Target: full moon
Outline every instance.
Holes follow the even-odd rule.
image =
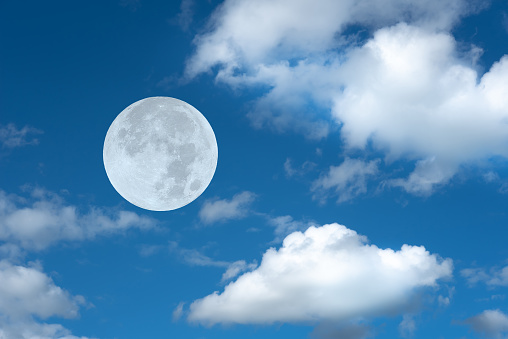
[[[103,151],[103,159],[106,172],[111,184],[121,196],[134,205],[148,210],[165,211],[177,209],[190,203],[202,194],[212,180],[217,164],[218,150],[214,132],[206,119],[197,109],[183,101],[168,97],[150,97],[133,103],[121,112],[112,123],[106,135]]]

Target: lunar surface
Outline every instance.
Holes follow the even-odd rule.
[[[110,126],[104,142],[103,159],[106,172],[111,183],[118,193],[129,202],[141,208],[156,211],[165,211],[172,210],[185,206],[201,195],[212,180],[217,164],[218,150],[214,132],[205,117],[195,108],[180,100],[167,97],[152,97],[135,102],[120,113]]]

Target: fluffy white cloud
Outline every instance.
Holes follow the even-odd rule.
[[[213,15],[207,32],[195,38],[196,52],[188,61],[186,72],[189,77],[217,69],[216,79],[234,87],[251,86],[266,90],[254,103],[248,115],[256,127],[269,127],[278,131],[294,130],[312,139],[324,138],[331,130],[340,128],[346,149],[361,149],[370,144],[385,154],[388,162],[401,158],[416,162],[415,170],[406,178],[388,179],[387,184],[400,187],[411,193],[426,195],[432,193],[437,186],[447,183],[462,167],[495,156],[507,157],[505,144],[508,140],[508,85],[505,80],[508,75],[508,57],[503,57],[482,76],[477,73],[475,64],[482,51],[473,46],[468,53],[459,52],[453,36],[445,32],[462,16],[478,9],[481,2],[451,1],[414,1],[392,0],[384,1],[282,0],[268,1],[237,0],[224,2]],[[352,24],[372,28],[394,25],[380,29],[361,46],[356,47],[349,36],[344,36],[344,29]],[[337,123],[337,127],[330,125],[330,115]]]
[[[392,182],[411,192],[428,194],[436,184],[444,183],[454,175],[461,164],[482,160],[491,156],[507,156],[506,143],[508,139],[508,84],[505,80],[508,76],[508,57],[504,57],[479,79],[477,73],[471,65],[471,56],[462,58],[457,57],[456,42],[450,34],[430,32],[403,24],[379,30],[370,41],[360,48],[350,52],[348,60],[341,66],[345,82],[345,90],[334,98],[333,114],[342,125],[342,135],[348,147],[363,148],[370,139],[378,149],[385,150],[389,158],[395,159],[404,156],[420,159],[415,170],[407,180]]]
[[[490,337],[502,339],[504,334],[508,333],[508,316],[498,309],[493,310],[486,310],[483,312],[464,321],[471,326],[474,331],[482,333]]]
[[[41,250],[59,241],[74,241],[92,239],[96,236],[122,232],[130,228],[149,228],[154,226],[154,220],[136,214],[128,211],[113,211],[91,207],[87,213],[81,213],[76,206],[66,204],[59,195],[39,189],[31,189],[31,198],[26,198],[8,194],[0,189],[0,240],[32,250]]]
[[[189,321],[212,325],[218,323],[262,323],[336,320],[359,316],[367,316],[405,305],[416,288],[428,286],[436,286],[438,279],[451,276],[452,264],[450,259],[442,260],[422,247],[403,245],[401,250],[381,249],[374,245],[367,244],[367,239],[342,225],[331,224],[320,227],[310,227],[305,233],[295,232],[286,237],[280,249],[271,248],[264,255],[261,263],[257,269],[243,274],[235,281],[226,286],[222,293],[217,292],[195,301],[190,306]]]
[[[329,190],[334,191],[333,195],[338,195],[338,203],[344,202],[366,192],[367,190],[367,178],[376,175],[378,172],[378,161],[365,162],[357,159],[346,158],[342,164],[338,166],[331,166],[328,172],[313,182],[311,190],[315,192],[314,198],[323,199],[327,197]]]
[[[221,200],[215,199],[205,201],[199,213],[200,220],[204,223],[208,224],[223,221],[234,219],[239,219],[246,216],[249,212],[248,208],[255,198],[255,194],[251,192],[245,191],[233,196],[232,200],[225,199]]]
[[[59,324],[46,324],[35,321],[34,316],[44,319],[55,316],[67,318],[75,318],[78,314],[79,306],[85,304],[83,296],[73,296],[54,284],[53,280],[41,271],[40,267],[35,266],[29,267],[15,265],[5,260],[1,260],[0,265],[0,338],[9,339],[13,338],[30,339],[36,338],[47,339],[78,339],[67,330]]]
[[[461,275],[466,278],[469,284],[473,285],[479,282],[483,282],[489,286],[508,286],[508,266],[501,268],[493,267],[488,271],[482,268],[470,268],[461,270]]]
[[[38,139],[34,138],[33,135],[41,134],[42,131],[29,126],[25,126],[19,130],[14,124],[2,125],[0,123],[0,144],[4,148],[11,148],[18,147],[26,145],[31,145],[38,144]]]

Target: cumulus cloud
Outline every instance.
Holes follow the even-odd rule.
[[[492,268],[488,271],[482,268],[469,268],[461,270],[461,275],[466,278],[469,284],[473,285],[479,282],[483,282],[489,286],[508,286],[508,266],[506,266],[501,268],[495,267]]]
[[[221,222],[233,219],[239,219],[244,217],[248,214],[250,205],[255,199],[255,194],[251,192],[245,191],[233,196],[232,200],[224,199],[220,200],[218,199],[206,200],[199,213],[200,220],[206,224]]]
[[[39,143],[38,139],[33,136],[39,134],[43,132],[40,130],[29,126],[25,126],[19,130],[14,124],[0,125],[0,145],[4,148],[12,148],[19,147],[27,145],[34,145]]]
[[[212,16],[206,32],[195,37],[196,51],[187,62],[186,75],[191,78],[201,73],[216,71],[216,80],[237,88],[252,87],[262,89],[265,93],[254,101],[249,116],[255,126],[271,128],[278,131],[294,130],[312,139],[324,138],[332,130],[339,129],[346,149],[362,149],[369,145],[384,153],[387,162],[402,158],[415,163],[415,170],[406,178],[396,178],[386,182],[414,194],[427,195],[452,179],[461,167],[494,156],[507,157],[506,144],[508,137],[508,86],[505,80],[508,75],[508,57],[503,57],[482,76],[476,70],[475,65],[482,51],[473,45],[467,54],[459,50],[453,36],[447,32],[459,18],[480,9],[482,2],[457,0],[451,1],[405,1],[399,0],[379,1],[286,0],[264,1],[238,0],[224,2]],[[359,41],[345,35],[351,25],[377,30],[370,38]]]
[[[57,194],[36,188],[30,190],[30,197],[22,197],[8,194],[0,189],[0,240],[30,250],[41,250],[59,241],[76,241],[92,239],[97,236],[123,232],[132,228],[146,229],[155,226],[154,220],[141,216],[129,211],[104,209],[92,207],[85,213],[80,212],[76,206],[66,204],[63,198]]]
[[[36,265],[29,267],[15,265],[5,260],[1,260],[0,265],[0,338],[43,338],[47,339],[56,338],[77,338],[59,324],[48,324],[36,322],[34,316],[40,319],[45,319],[56,316],[67,318],[74,318],[78,316],[79,307],[85,303],[85,299],[81,296],[73,296],[68,292],[55,285],[52,279],[42,272],[40,268]]]
[[[337,203],[339,203],[347,201],[367,191],[367,178],[378,174],[378,161],[374,160],[369,162],[362,161],[357,159],[346,158],[342,164],[338,166],[330,166],[329,171],[313,182],[311,190],[315,192],[314,198],[325,200],[331,190],[334,195],[338,195]]]
[[[481,333],[485,335],[493,338],[502,339],[508,331],[508,316],[504,313],[498,309],[493,310],[486,310],[483,312],[466,320],[465,323],[471,326],[474,331]]]
[[[278,249],[272,248],[266,251],[259,267],[252,271],[245,273],[226,286],[222,293],[217,292],[195,301],[190,306],[189,321],[211,325],[219,323],[264,324],[279,322],[322,321],[346,319],[357,316],[367,316],[404,306],[416,289],[428,286],[436,286],[439,279],[451,276],[452,270],[452,263],[450,259],[442,260],[436,255],[426,251],[424,247],[405,245],[399,250],[382,249],[374,245],[367,244],[367,239],[342,225],[331,224],[320,227],[311,227],[304,232],[294,232],[285,238],[282,247]]]

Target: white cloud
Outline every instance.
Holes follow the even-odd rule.
[[[0,145],[4,148],[12,148],[19,147],[27,145],[34,145],[39,143],[38,139],[32,136],[35,135],[40,134],[43,132],[40,130],[29,126],[25,126],[19,130],[14,124],[0,125]]]
[[[495,267],[491,268],[488,272],[482,268],[470,268],[461,270],[461,275],[466,278],[469,284],[473,285],[479,282],[483,282],[489,286],[508,286],[508,265],[501,268]]]
[[[280,322],[318,321],[346,319],[357,316],[367,316],[405,305],[415,289],[427,286],[436,286],[438,279],[449,277],[452,271],[452,263],[450,259],[442,260],[426,251],[423,247],[404,245],[397,251],[390,249],[381,249],[374,245],[367,245],[367,239],[342,225],[332,224],[319,227],[310,227],[305,233],[295,232],[286,237],[280,249],[271,248],[264,255],[261,263],[257,269],[242,275],[235,281],[226,286],[222,293],[217,292],[195,301],[190,306],[189,321],[212,325],[218,323],[258,324]]]
[[[245,191],[233,196],[232,200],[225,199],[221,200],[215,199],[205,201],[199,213],[200,220],[207,224],[235,219],[239,219],[244,217],[248,214],[250,205],[255,199],[256,195],[251,192]]]
[[[428,194],[435,185],[447,182],[457,171],[462,164],[483,160],[491,156],[507,156],[505,144],[508,140],[507,110],[508,106],[508,85],[505,80],[508,75],[508,58],[504,57],[479,79],[476,71],[468,63],[471,59],[457,57],[456,44],[452,36],[444,33],[433,33],[411,26],[401,24],[396,26],[379,30],[364,46],[351,52],[347,61],[341,66],[345,82],[345,90],[336,96],[333,111],[334,116],[343,124],[342,135],[348,147],[363,148],[370,141],[379,149],[386,151],[388,157],[394,159],[406,156],[419,159],[415,170],[407,180],[393,181],[394,185],[403,186],[408,192]]]
[[[342,164],[338,166],[330,166],[329,171],[313,182],[311,190],[315,192],[314,197],[315,198],[324,200],[329,195],[328,191],[333,191],[333,195],[338,195],[338,203],[344,202],[366,192],[367,190],[367,178],[374,176],[378,173],[378,161],[365,162],[357,159],[346,158]]]
[[[0,265],[0,338],[16,338],[31,339],[35,338],[48,339],[64,338],[69,339],[78,339],[78,337],[72,336],[68,330],[58,324],[50,324],[40,323],[34,320],[34,316],[41,319],[57,316],[67,318],[74,318],[78,316],[79,305],[85,305],[85,299],[81,296],[73,296],[54,284],[53,280],[41,271],[40,267],[36,266],[27,267],[15,265],[5,260],[1,260]]]
[[[505,336],[502,335],[508,333],[508,316],[498,309],[493,310],[486,310],[483,312],[466,320],[465,323],[470,325],[474,331],[485,334],[490,337],[501,339]]]
[[[303,56],[321,52],[337,46],[336,36],[342,32],[349,24],[355,24],[378,27],[408,20],[426,27],[441,28],[449,28],[462,15],[473,9],[470,2],[459,0],[445,1],[433,0],[424,2],[418,1],[394,0],[385,1],[365,0],[361,1],[349,0],[342,1],[326,0],[315,1],[309,0],[235,0],[227,0],[222,3],[211,17],[210,31],[195,37],[196,52],[188,62],[186,71],[190,77],[209,70],[214,66],[220,64],[223,72],[231,72],[238,67],[256,65],[275,59]]]
[[[398,159],[416,161],[415,171],[407,177],[387,181],[388,185],[400,187],[411,193],[427,195],[454,177],[461,167],[496,156],[507,157],[505,144],[508,140],[508,84],[504,80],[508,75],[508,57],[501,58],[483,77],[477,73],[475,65],[482,51],[473,45],[468,53],[459,52],[453,37],[446,32],[462,16],[480,9],[481,2],[457,1],[408,1],[396,0],[382,1],[285,0],[265,1],[238,0],[224,2],[212,16],[208,31],[195,38],[196,52],[188,61],[186,72],[189,77],[216,69],[216,80],[234,87],[256,87],[266,92],[254,102],[249,116],[256,127],[268,127],[280,131],[294,130],[312,139],[324,138],[332,129],[340,129],[346,149],[362,149],[369,145],[384,153],[388,162]],[[342,35],[349,24],[370,28],[395,25],[379,29],[363,46],[356,47],[351,38]],[[330,126],[330,116],[338,123]]]
[[[149,228],[154,226],[154,220],[141,216],[129,211],[121,211],[103,209],[91,207],[87,213],[81,213],[76,206],[66,204],[60,195],[40,189],[31,189],[31,197],[25,198],[13,195],[9,195],[5,192],[0,190],[0,240],[31,250],[41,250],[59,241],[75,241],[92,239],[97,236],[123,232],[131,228]]]
[[[47,318],[51,316],[61,316],[67,318],[77,317],[79,305],[84,303],[84,298],[80,296],[71,297],[69,293],[56,286],[51,279],[36,267],[26,267],[13,265],[4,260],[0,262],[0,313],[12,318],[23,318],[31,315],[35,315],[42,318]]]

